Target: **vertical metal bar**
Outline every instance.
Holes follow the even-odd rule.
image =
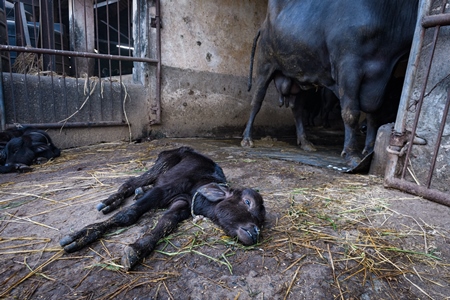
[[[2,68],[3,62],[0,61],[0,105],[0,130],[4,131],[6,128],[6,115],[3,89],[3,72]],[[0,59],[1,61],[1,57]]]
[[[42,44],[41,42],[41,47],[45,49],[54,49],[54,43],[55,45],[54,36],[54,31],[53,4],[53,0],[42,0],[40,7],[40,29],[41,37]],[[43,54],[43,70],[47,71],[55,71],[55,58],[53,55]]]
[[[108,54],[111,54],[110,47],[110,29],[109,4],[109,0],[106,0],[106,15],[107,21],[106,19],[107,25],[106,29],[107,31],[107,36]],[[108,59],[109,71],[109,91],[111,99],[112,99],[113,95],[112,84],[112,61]],[[114,115],[113,103],[111,100],[110,105],[110,112],[111,110],[110,118],[113,119]]]
[[[436,26],[435,29],[433,39],[432,46],[430,50],[430,56],[427,65],[427,70],[425,75],[424,80],[423,86],[420,94],[419,101],[416,108],[416,113],[411,133],[412,138],[414,138],[416,132],[419,119],[424,99],[424,97],[431,69],[432,61],[433,61],[438,35],[439,37],[440,26]],[[407,152],[406,154],[405,163],[403,167],[401,178],[405,178],[408,165],[408,161],[412,151],[413,143],[411,142],[408,146]],[[443,5],[440,13],[442,13],[446,5]]]
[[[450,87],[448,90],[447,96],[447,100],[446,104],[444,108],[442,119],[436,142],[432,160],[431,163],[429,174],[427,181],[427,187],[430,188],[432,176],[433,174],[437,159],[437,157],[441,143],[444,130],[446,124],[446,120],[448,115],[450,103]]]
[[[24,36],[23,32],[24,32],[21,10],[20,3],[14,3],[14,11],[15,25],[16,45],[19,46],[23,46],[25,45]],[[20,53],[17,53],[16,58],[17,60],[17,55]]]
[[[100,44],[99,39],[100,41],[99,30],[99,23],[100,25],[98,9],[99,11],[98,5],[98,1],[94,0],[95,17],[95,21],[96,23],[94,24],[95,30],[95,34],[96,48],[98,53],[100,53]],[[99,58],[100,59],[96,59],[97,63],[97,71],[100,88],[102,86],[102,82],[101,63],[101,59]],[[104,109],[103,107],[104,103],[102,95],[101,94],[99,98],[100,104],[100,116],[102,122],[104,119]]]
[[[425,30],[421,25],[421,20],[427,15],[430,10],[432,0],[420,0],[418,9],[418,13],[413,41],[409,56],[407,68],[399,106],[395,123],[394,124],[394,129],[393,136],[400,136],[404,134],[406,127],[406,123],[409,101],[412,97],[414,92],[413,85],[417,72],[425,34]],[[386,184],[391,179],[395,178],[399,156],[394,154],[389,154],[388,165],[387,163],[385,174],[385,180]]]
[[[160,0],[155,0],[156,4],[156,13],[155,17],[156,25],[156,55],[157,60],[156,85],[156,103],[155,107],[156,111],[156,117],[153,124],[160,124],[161,120],[160,114],[161,100],[161,28],[160,23],[161,25],[160,14]]]

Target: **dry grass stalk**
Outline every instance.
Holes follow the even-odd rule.
[[[13,69],[16,73],[25,74],[29,73],[30,74],[37,74],[43,69],[42,66],[42,57],[39,58],[37,54],[33,53],[23,52],[17,56],[15,61],[13,65]]]
[[[59,231],[59,229],[51,226],[34,221],[26,217],[18,217],[13,215],[6,212],[4,214],[14,218],[18,220],[21,220],[29,222],[33,224],[48,228],[54,230]]]
[[[45,267],[58,259],[64,252],[65,251],[61,249],[49,259],[38,267],[17,281],[0,294],[0,297],[4,297],[8,295],[10,291],[38,272],[39,272]]]

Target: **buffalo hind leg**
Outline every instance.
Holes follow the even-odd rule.
[[[294,118],[296,126],[297,144],[298,145],[299,145],[302,150],[310,152],[311,151],[316,151],[316,149],[312,142],[311,142],[307,139],[302,118],[304,102],[304,99],[299,98],[306,92],[302,91],[299,95],[295,97],[294,104],[291,108]]]
[[[122,266],[124,266],[126,270],[130,270],[134,266],[140,261],[152,252],[160,239],[170,234],[177,226],[180,222],[190,217],[190,208],[187,195],[183,195],[178,197],[164,214],[158,222],[155,228],[151,232],[147,233],[133,244],[127,246],[124,251],[124,254],[121,261]]]

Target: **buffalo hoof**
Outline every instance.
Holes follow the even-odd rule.
[[[362,153],[364,157],[368,155],[373,152],[374,148],[373,146],[368,147],[367,145],[362,152]]]
[[[349,167],[349,168],[353,169],[357,167],[361,161],[361,158],[358,156],[353,155],[351,156],[346,156],[345,159],[346,163]]]
[[[252,148],[254,147],[254,143],[253,143],[252,139],[248,138],[243,138],[241,142],[241,146],[247,148]]]
[[[317,151],[317,150],[313,144],[311,142],[307,141],[303,141],[301,144],[300,148],[303,150],[308,152],[312,152]]]
[[[360,157],[356,152],[348,153],[344,151],[340,155],[344,158],[347,165],[350,169],[353,169],[357,167],[361,161],[361,159]]]
[[[139,253],[134,250],[131,246],[127,246],[124,250],[124,254],[121,260],[121,264],[125,269],[127,271],[134,267],[140,260],[140,256]]]

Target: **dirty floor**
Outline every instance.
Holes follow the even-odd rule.
[[[302,151],[287,142],[268,140],[259,141],[252,150],[239,147],[240,140],[162,139],[132,144],[120,142],[64,150],[60,157],[25,174],[5,174],[0,176],[0,298],[11,299],[378,299],[450,299],[450,208],[395,190],[385,189],[379,176],[344,174],[318,158],[322,166],[312,166],[285,157],[302,156]],[[188,145],[209,156],[221,165],[231,185],[254,187],[263,195],[268,214],[261,243],[247,248],[224,235],[222,231],[206,219],[195,224],[190,220],[183,222],[175,233],[160,241],[159,248],[128,274],[119,266],[123,247],[154,226],[162,211],[152,211],[145,214],[135,226],[116,230],[90,246],[72,254],[63,253],[58,242],[66,234],[109,217],[95,210],[96,205],[111,194],[128,178],[140,174],[149,168],[160,151]]]

